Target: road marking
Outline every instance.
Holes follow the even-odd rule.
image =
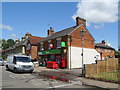
[[[47,87],[50,88],[59,88],[69,86],[81,84],[82,83],[75,82],[77,83],[73,82],[75,83],[70,84],[58,85],[59,86]]]
[[[12,78],[15,79],[15,77],[11,75],[8,75]]]

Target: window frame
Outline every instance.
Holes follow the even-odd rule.
[[[56,41],[57,39],[57,48],[61,48],[61,38],[57,38]],[[59,43],[58,44],[58,42],[59,42]]]

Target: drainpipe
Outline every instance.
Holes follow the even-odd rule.
[[[67,54],[68,58],[67,60],[68,62],[68,67],[69,65],[68,69],[71,69],[71,48],[72,36],[68,36],[68,56]],[[69,49],[69,47],[70,47],[70,48]]]

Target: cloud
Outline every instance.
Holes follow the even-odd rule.
[[[104,24],[98,24],[96,25],[95,23],[94,28],[97,29],[104,27]]]
[[[101,27],[97,25],[94,25],[94,29],[95,28],[97,29]]]
[[[13,29],[14,28],[8,25],[3,25],[3,23],[0,27],[4,28],[2,29],[7,29],[8,31],[12,31]]]
[[[90,27],[90,23],[88,22],[86,22],[86,26],[89,27]]]
[[[116,22],[118,19],[118,0],[83,0],[77,4],[77,8],[78,8],[76,12],[72,17],[74,19],[78,16],[82,18],[84,18],[90,23],[101,23],[112,22]]]
[[[15,34],[12,34],[11,37],[12,38],[16,38],[19,37]]]

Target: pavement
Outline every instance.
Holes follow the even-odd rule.
[[[85,85],[97,87],[107,89],[113,89],[117,90],[120,89],[120,85],[115,83],[113,83],[102,81],[90,79],[81,77],[80,74],[81,76],[82,70],[80,69],[55,69],[45,68],[47,67],[36,66],[34,70],[34,73],[39,74],[37,75],[43,76],[45,77],[54,79],[59,80],[66,82],[78,83],[82,83],[80,84]]]

